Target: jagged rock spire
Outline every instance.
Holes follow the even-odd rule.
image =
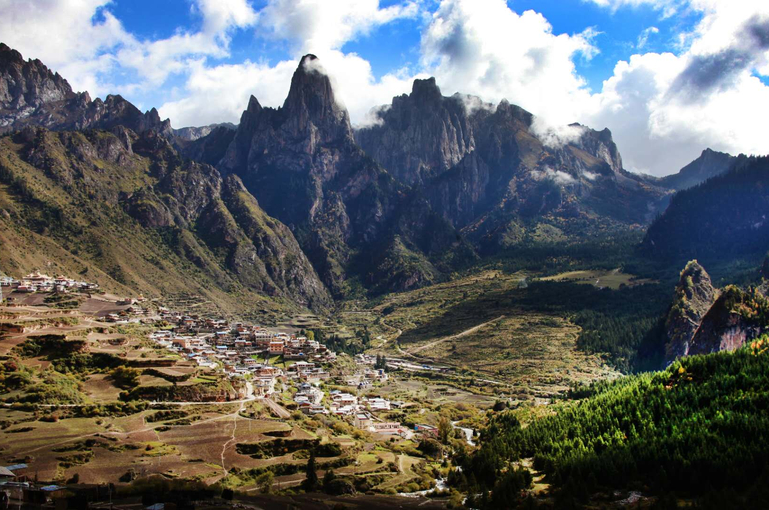
[[[292,78],[289,94],[283,106],[284,114],[286,118],[285,129],[295,136],[302,137],[312,133],[317,134],[320,142],[328,142],[344,139],[352,140],[352,130],[348,112],[335,95],[332,82],[316,55],[308,54],[302,58]]]

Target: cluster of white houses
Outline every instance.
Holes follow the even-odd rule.
[[[61,275],[54,277],[38,272],[34,272],[25,276],[19,280],[6,276],[0,277],[0,287],[4,288],[6,293],[15,292],[25,293],[46,292],[92,291],[99,288],[98,284],[72,279]]]

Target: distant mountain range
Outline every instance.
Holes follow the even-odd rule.
[[[732,156],[708,151],[676,175],[657,180],[626,171],[608,128],[600,132],[575,124],[565,134],[540,127],[532,114],[505,101],[495,106],[468,95],[443,96],[434,79],[415,80],[411,93],[394,98],[392,104],[376,109],[373,125],[355,130],[318,58],[307,54],[298,65],[282,108],[266,108],[253,95],[237,126],[230,124],[175,129],[153,109],[143,113],[118,95],[92,101],[87,93],[74,93],[66,80],[36,60],[24,60],[19,53],[0,43],[0,132],[9,134],[0,140],[0,233],[9,247],[0,257],[3,269],[31,270],[44,261],[103,274],[105,285],[157,293],[206,292],[214,302],[247,296],[249,303],[261,296],[315,309],[327,308],[335,298],[408,289],[436,282],[488,255],[526,245],[570,242],[617,231],[642,229],[663,209],[673,192],[697,184],[734,166]],[[646,247],[662,242],[658,225],[647,236]],[[672,216],[684,200],[676,196],[671,203]],[[24,258],[22,245],[35,255]]]

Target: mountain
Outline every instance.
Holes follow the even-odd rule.
[[[391,105],[375,110],[372,125],[355,131],[356,140],[365,151],[402,183],[420,190],[435,211],[479,246],[491,251],[538,239],[555,240],[588,235],[607,229],[625,228],[648,222],[656,206],[669,191],[623,169],[621,157],[609,130],[597,131],[575,124],[569,127],[567,135],[560,136],[551,130],[537,130],[533,114],[504,100],[495,106],[466,95],[443,96],[433,77],[425,80],[415,80],[411,93],[394,98]]]
[[[699,184],[714,176],[719,175],[727,171],[732,165],[736,158],[726,153],[714,151],[708,148],[704,150],[699,157],[681,169],[678,173],[666,176],[658,180],[657,183],[663,186],[677,191],[689,188]]]
[[[769,204],[769,157],[749,157],[741,155],[735,159],[730,170],[691,188],[675,193],[667,210],[650,225],[641,246],[642,253],[655,260],[676,262],[695,258],[709,263],[730,261],[739,258],[763,255],[769,247],[769,224],[766,217]]]
[[[237,126],[228,122],[223,123],[218,123],[197,127],[186,127],[178,129],[173,129],[174,136],[182,140],[190,142],[197,140],[208,135],[217,128],[224,128],[233,131],[237,129]]]
[[[146,295],[166,299],[193,295],[210,301],[221,310],[243,314],[312,308],[321,311],[331,306],[331,298],[288,228],[265,213],[237,176],[223,176],[212,166],[183,159],[164,136],[151,130],[138,134],[120,125],[110,131],[52,132],[42,128],[28,128],[0,138],[0,219],[0,263],[6,272],[23,273],[39,268],[81,276],[117,293],[141,292]]]
[[[292,78],[288,95],[281,109],[265,108],[252,96],[232,140],[217,166],[223,174],[238,175],[268,213],[289,226],[321,277],[335,295],[342,296],[350,291],[351,280],[370,288],[373,284],[384,290],[402,290],[435,281],[444,272],[464,260],[473,260],[475,255],[454,229],[429,207],[428,202],[397,181],[361,149],[355,142],[348,112],[335,97],[331,81],[315,55],[305,55]]]
[[[119,95],[108,95],[104,101],[98,98],[92,101],[87,92],[75,93],[67,81],[57,73],[53,73],[39,60],[24,60],[20,53],[0,42],[0,134],[21,129],[26,126],[41,126],[53,130],[78,130],[90,128],[108,129],[120,125],[139,133],[152,129],[170,135],[172,129],[168,120],[162,122],[156,109],[143,113]]]

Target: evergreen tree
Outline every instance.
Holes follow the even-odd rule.
[[[308,491],[312,491],[316,489],[318,482],[318,476],[316,470],[316,462],[315,455],[311,453],[307,463],[306,474],[306,478],[304,482],[305,490]]]

